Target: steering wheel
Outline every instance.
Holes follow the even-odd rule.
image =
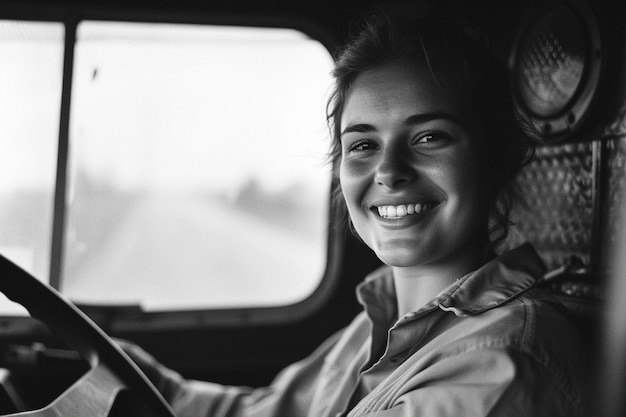
[[[26,308],[32,316],[45,324],[71,348],[76,350],[89,364],[91,369],[50,404],[38,410],[9,414],[9,416],[55,417],[62,416],[103,417],[109,414],[118,395],[122,392],[128,390],[132,391],[146,408],[156,417],[175,417],[174,413],[154,386],[125,353],[90,319],[72,303],[50,286],[43,283],[4,257],[0,254],[0,291],[10,299]]]

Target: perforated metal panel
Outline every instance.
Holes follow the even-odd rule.
[[[615,127],[626,126],[626,116],[621,115],[619,120],[615,122],[610,135],[598,135],[598,140],[582,143],[549,146],[538,148],[536,159],[520,173],[518,180],[521,198],[513,213],[513,220],[517,223],[504,247],[510,248],[528,240],[534,245],[550,270],[570,270],[583,271],[580,275],[566,273],[563,279],[558,280],[554,289],[569,294],[595,298],[601,297],[600,282],[607,250],[618,241],[619,220],[626,211],[625,195],[626,191],[626,134]]]
[[[591,253],[594,200],[594,178],[593,145],[589,143],[580,143],[538,148],[536,158],[519,175],[520,200],[515,209],[512,217],[516,225],[513,229],[507,247],[513,246],[525,240],[531,242],[539,252],[550,270],[570,262],[571,258],[575,257],[587,265],[590,261]]]

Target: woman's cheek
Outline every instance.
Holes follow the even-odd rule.
[[[354,208],[360,200],[367,187],[367,171],[354,164],[345,164],[340,171],[340,183],[344,197],[348,206],[349,210]]]

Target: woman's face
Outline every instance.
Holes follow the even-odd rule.
[[[476,262],[481,255],[487,238],[488,202],[486,196],[486,180],[482,174],[474,138],[476,131],[470,105],[456,94],[438,88],[426,67],[409,67],[399,64],[391,64],[363,73],[357,77],[348,94],[341,119],[341,152],[340,183],[351,219],[358,234],[384,263],[398,267],[449,267],[456,262]]]

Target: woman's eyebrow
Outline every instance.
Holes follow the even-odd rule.
[[[465,127],[466,124],[463,120],[447,112],[431,112],[429,113],[423,113],[412,115],[406,118],[404,122],[405,125],[410,126],[418,125],[424,123],[435,120],[449,120]],[[355,124],[351,124],[345,127],[341,134],[342,136],[347,133],[365,133],[377,131],[376,127],[373,125],[365,123],[357,123]]]
[[[423,113],[415,114],[406,118],[404,124],[408,126],[413,126],[428,122],[435,120],[448,120],[463,126],[467,125],[463,120],[447,112],[432,112],[430,113]],[[347,133],[364,133],[375,132],[377,131],[376,126],[366,123],[356,123],[345,127],[341,132],[341,137]]]
[[[374,125],[362,123],[358,123],[358,124],[347,125],[341,133],[342,136],[347,133],[365,133],[372,132],[377,130]]]
[[[411,126],[420,124],[428,122],[434,120],[448,120],[456,123],[463,126],[467,124],[463,120],[449,113],[445,112],[432,112],[430,113],[422,113],[413,115],[408,117],[404,122],[405,125]]]

